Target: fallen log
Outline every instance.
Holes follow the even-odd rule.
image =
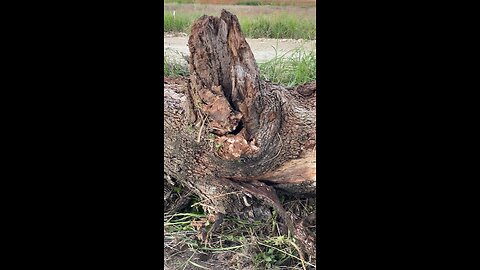
[[[241,197],[245,195],[258,198],[268,205],[277,209],[294,236],[309,255],[315,257],[315,241],[295,215],[284,210],[277,196],[278,190],[297,196],[311,196],[315,194],[316,184],[316,102],[316,82],[288,89],[262,80],[252,52],[242,33],[236,16],[223,10],[220,17],[202,16],[193,24],[188,44],[190,52],[189,65],[190,76],[186,83],[165,84],[164,95],[164,177],[167,182],[178,182],[190,189],[202,199],[204,210],[217,215],[219,222],[224,214],[239,213],[251,206]]]

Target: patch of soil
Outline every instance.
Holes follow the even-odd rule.
[[[165,84],[170,85],[183,85],[187,83],[188,79],[188,77],[170,77],[164,76],[164,87],[165,85]]]
[[[177,32],[164,32],[164,38],[167,37],[165,38],[180,37],[188,37],[188,34],[187,33]]]
[[[202,268],[195,266],[195,264],[200,265],[208,269],[217,270],[235,269],[250,270],[255,270],[253,263],[237,253],[233,252],[211,253],[201,253],[197,251],[194,253],[188,248],[180,252],[174,249],[164,248],[164,269],[173,270],[182,269],[197,270]]]

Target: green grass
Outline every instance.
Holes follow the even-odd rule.
[[[279,55],[276,49],[276,56],[272,59],[264,63],[259,63],[260,72],[263,78],[273,82],[287,87],[291,87],[316,80],[316,52],[304,50],[301,47],[293,50],[292,54],[287,56],[286,53]]]
[[[264,15],[255,17],[239,17],[241,29],[246,37],[253,38],[306,39],[316,39],[316,22],[313,20],[300,17],[289,14],[279,14],[277,15],[268,16]],[[164,32],[184,32],[189,34],[192,23],[202,15],[200,14],[188,14],[176,13],[174,17],[172,12],[164,12]]]
[[[195,19],[199,18],[200,16],[192,14],[178,14],[178,13],[174,16],[172,12],[164,12],[164,32],[181,32],[190,33],[190,30],[191,26]]]
[[[221,226],[206,240],[199,236],[208,231],[213,225],[203,205],[209,203],[193,194],[188,188],[177,184],[171,184],[166,180],[164,188],[164,218],[163,222],[164,236],[164,260],[170,265],[177,265],[172,269],[212,269],[195,255],[202,254],[207,255],[209,260],[219,264],[222,269],[263,269],[305,269],[309,267],[315,267],[316,261],[300,254],[298,244],[286,227],[285,222],[279,217],[278,212],[270,208],[270,215],[261,220],[250,220],[247,215],[226,215]],[[280,199],[286,210],[297,214],[299,218],[303,218],[316,211],[316,199],[300,199],[281,195]],[[315,230],[315,224],[311,224],[310,230]],[[232,197],[236,194],[241,196],[241,192],[233,192]],[[185,205],[181,208],[177,208],[179,204]],[[180,203],[186,200],[186,204]]]
[[[316,80],[316,55],[315,51],[309,51],[300,47],[291,51],[289,55],[284,54],[279,54],[275,48],[276,56],[270,60],[266,62],[258,64],[262,78],[271,82],[282,85],[286,87],[292,87]],[[188,76],[189,73],[186,65],[172,58],[170,58],[165,55],[164,62],[164,66],[165,76],[169,77]]]
[[[256,269],[279,269],[279,267],[292,267],[289,269],[303,269],[302,265],[307,266],[316,266],[305,260],[298,252],[299,248],[290,234],[280,235],[278,233],[279,228],[275,226],[273,231],[270,227],[273,223],[273,219],[266,222],[257,222],[253,223],[234,217],[227,217],[223,223],[222,230],[212,234],[212,238],[206,244],[194,236],[198,234],[197,230],[191,223],[205,220],[208,216],[186,213],[176,213],[172,215],[168,214],[164,216],[164,235],[167,246],[177,245],[177,247],[182,247],[183,252],[190,253],[229,254],[236,255],[244,263],[248,263]],[[189,260],[194,256],[193,255],[186,261],[182,259],[183,266],[190,264],[198,267],[199,264]],[[224,265],[225,269],[242,269],[234,267],[235,261],[226,262],[234,265]],[[207,231],[211,225],[206,222]]]
[[[185,64],[182,64],[181,62],[169,57],[168,56],[164,54],[164,76],[169,77],[189,76],[188,75],[188,70]]]
[[[265,15],[253,18],[244,18],[243,20],[239,18],[241,27],[242,30],[247,37],[256,38],[275,38],[280,39],[284,38],[293,39],[316,39],[316,22],[311,19],[305,19],[297,16],[286,14],[282,14],[283,15],[265,16]]]

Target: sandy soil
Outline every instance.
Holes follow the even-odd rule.
[[[256,61],[260,63],[265,62],[275,57],[275,53],[275,46],[279,55],[287,54],[288,55],[292,53],[291,50],[301,47],[307,50],[315,50],[316,41],[306,40],[276,39],[246,39],[254,54]],[[183,56],[188,57],[189,51],[187,44],[189,39],[186,35],[178,36],[178,34],[164,34],[164,51],[168,58],[173,58],[181,61],[185,61]]]

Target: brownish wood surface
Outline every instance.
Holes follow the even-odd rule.
[[[202,199],[202,204],[207,211],[217,214],[238,213],[253,211],[240,198],[243,193],[259,198],[267,205],[277,209],[295,236],[303,245],[305,251],[312,255],[315,251],[314,239],[305,229],[295,215],[284,210],[276,195],[277,190],[300,196],[314,195],[316,186],[315,159],[316,134],[315,105],[316,87],[315,82],[295,88],[289,89],[263,81],[251,50],[242,33],[236,16],[223,10],[220,17],[203,16],[194,23],[189,40],[190,57],[189,62],[190,75],[188,82],[176,81],[166,81],[164,92],[164,138],[165,180],[171,182],[177,181],[188,187]]]

